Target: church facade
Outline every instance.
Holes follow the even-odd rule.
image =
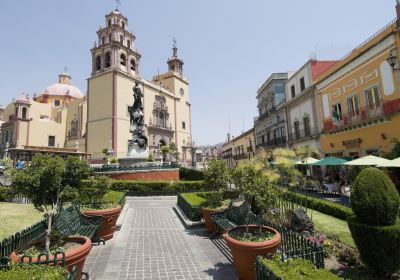
[[[71,84],[71,77],[66,73],[60,74],[58,83],[48,87],[39,94],[31,98],[25,94],[12,102],[3,109],[0,139],[0,148],[4,157],[7,149],[22,149],[26,147],[49,147],[74,150],[91,155],[91,159],[94,163],[103,161],[105,149],[112,151],[114,157],[123,158],[128,155],[128,142],[132,136],[129,132],[130,120],[128,108],[134,102],[132,87],[138,82],[143,95],[144,118],[147,125],[147,135],[149,142],[149,152],[156,159],[162,159],[161,147],[175,142],[181,163],[191,164],[192,137],[191,132],[191,120],[189,94],[189,83],[183,72],[183,60],[178,57],[178,49],[174,44],[171,57],[167,61],[168,71],[157,75],[150,80],[143,79],[140,74],[140,63],[141,55],[135,47],[135,36],[127,30],[128,20],[117,9],[106,15],[106,25],[98,29],[96,42],[91,50],[92,60],[91,75],[88,79],[86,96]]]

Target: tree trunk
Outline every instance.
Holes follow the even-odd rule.
[[[52,223],[53,212],[52,211],[49,213],[48,220],[48,227],[46,231],[45,242],[45,250],[46,254],[49,254],[50,252],[50,237],[51,233]]]

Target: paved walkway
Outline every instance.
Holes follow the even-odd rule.
[[[210,279],[237,280],[231,261],[231,257],[225,243],[221,238],[209,239],[205,229],[186,230],[173,210],[173,206],[176,202],[176,197],[151,198],[128,198],[129,208],[122,226],[111,241],[107,241],[105,245],[94,246],[85,264],[84,271],[89,272],[90,279],[103,280],[132,279],[146,279],[150,280],[167,279]]]

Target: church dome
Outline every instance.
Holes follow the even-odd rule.
[[[79,99],[84,97],[84,96],[80,89],[74,86],[70,83],[71,79],[70,75],[66,73],[63,73],[59,75],[59,82],[55,84],[49,86],[44,89],[40,94],[41,95],[56,96],[67,96],[67,95],[73,98]]]

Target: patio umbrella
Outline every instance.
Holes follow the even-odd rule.
[[[344,163],[344,165],[359,166],[374,166],[382,164],[385,164],[391,161],[389,160],[371,155],[369,155]]]
[[[319,161],[320,160],[311,157],[307,157],[306,159],[296,161],[295,164],[298,165],[310,165]]]
[[[378,165],[377,167],[400,167],[400,158],[397,158],[393,160],[389,160],[386,162]]]
[[[348,161],[340,158],[334,157],[327,157],[312,164],[310,165],[317,166],[336,166],[341,165],[347,162]]]

